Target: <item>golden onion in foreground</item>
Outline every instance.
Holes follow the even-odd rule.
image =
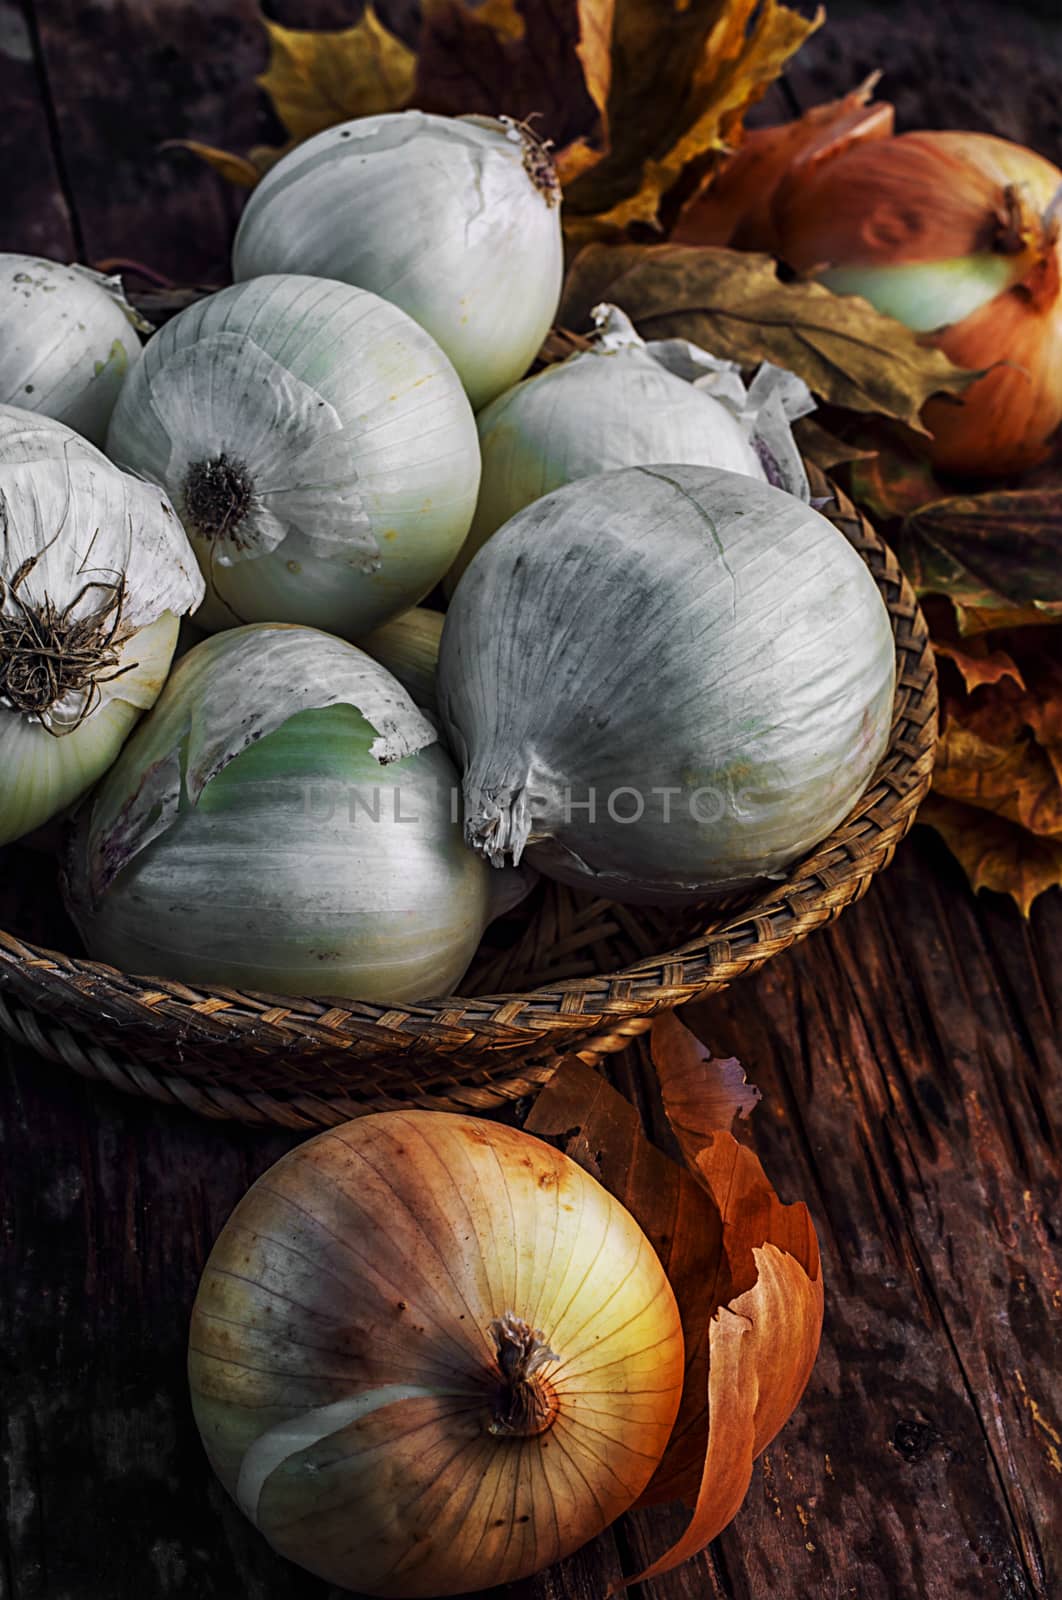
[[[431,1596],[464,1592],[522,1578],[568,1555],[635,1503],[659,1463],[676,1417],[683,1383],[684,1349],[679,1313],[670,1284],[649,1240],[623,1206],[566,1155],[520,1131],[453,1114],[406,1111],[367,1115],[293,1150],[255,1184],[228,1221],[207,1263],[192,1316],[189,1371],[194,1412],[210,1460],[228,1491],[278,1552],[329,1582],[377,1596]]]

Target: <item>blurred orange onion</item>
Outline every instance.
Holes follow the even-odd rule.
[[[675,236],[692,243],[727,243],[771,250],[802,275],[815,277],[839,294],[856,294],[926,337],[959,366],[984,372],[959,401],[943,398],[929,402],[922,417],[933,436],[931,457],[941,469],[988,475],[1022,471],[1046,459],[1062,422],[1062,297],[1060,293],[1062,174],[1051,162],[1018,145],[985,134],[924,132],[888,137],[887,119],[859,101],[860,91],[846,101],[818,109],[787,129],[771,130],[758,157],[750,139],[700,201],[688,209]],[[759,184],[757,208],[747,202],[726,221],[726,201],[740,181],[746,193]]]

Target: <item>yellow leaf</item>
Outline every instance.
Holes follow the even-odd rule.
[[[772,0],[757,8],[754,0],[687,0],[662,18],[659,0],[615,0],[607,117],[612,142],[602,160],[573,179],[566,199],[573,214],[595,218],[595,232],[619,230],[634,222],[656,224],[661,201],[687,169],[701,167],[734,136],[746,109],[761,96],[802,42],[823,20],[821,11],[810,20]],[[585,221],[577,231],[587,237]]]
[[[331,126],[356,117],[390,112],[403,108],[412,93],[417,55],[380,23],[371,5],[367,5],[361,20],[352,28],[336,31],[291,30],[265,19],[271,52],[268,69],[257,81],[270,97],[281,120],[294,140],[301,141]]]
[[[579,27],[579,39],[576,49],[582,67],[587,90],[602,116],[603,122],[602,136],[607,138],[607,105],[612,82],[612,40],[617,0],[577,0]]]
[[[526,29],[524,20],[517,8],[516,0],[487,0],[476,8],[476,17],[490,27],[499,37],[513,41],[520,41],[524,38]]]
[[[1027,918],[1037,897],[1052,887],[1062,886],[1062,840],[1036,836],[1013,822],[974,807],[931,794],[921,807],[918,819],[937,830],[958,860],[975,890],[986,889],[1010,895]]]
[[[205,162],[228,181],[240,187],[253,188],[258,182],[262,174],[261,170],[252,160],[197,141],[181,139],[163,142],[162,149],[185,149]]]

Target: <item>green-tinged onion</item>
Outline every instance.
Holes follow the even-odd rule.
[[[524,381],[495,400],[478,418],[483,468],[476,512],[469,535],[446,581],[451,588],[480,547],[502,525],[531,502],[565,484],[609,469],[668,461],[722,468],[774,483],[807,500],[809,490],[804,469],[789,423],[815,407],[807,387],[795,376],[765,363],[747,389],[737,366],[682,340],[643,342],[620,309],[603,304],[594,310],[598,327],[590,348]]]
[[[94,784],[115,759],[139,716],[154,703],[165,681],[175,647],[180,616],[198,603],[204,587],[191,550],[167,498],[156,488],[119,471],[89,443],[59,422],[7,406],[0,408],[0,770],[0,845],[16,839],[65,809]]]
[[[843,819],[865,788],[887,744],[893,700],[894,647],[888,614],[867,568],[837,529],[809,505],[748,477],[707,468],[672,465],[619,470],[570,484],[521,511],[482,548],[459,583],[444,628],[439,673],[440,708],[453,747],[463,762],[468,842],[497,864],[526,857],[540,871],[622,901],[688,901],[779,873]]]
[[[416,603],[437,583],[463,542],[473,513],[481,466],[473,414],[452,365],[432,338],[400,309],[366,291],[317,278],[263,277],[223,291],[183,311],[152,340],[123,390],[107,440],[112,458],[166,488],[189,534],[208,584],[207,600],[194,620],[210,631],[258,621],[304,623],[353,639]]]
[[[261,624],[213,636],[181,659],[155,709],[82,816],[69,871],[70,908],[93,955],[126,970],[254,990],[401,1002],[447,993],[461,978],[493,912],[489,871],[463,844],[456,806],[456,773],[433,728],[395,679],[361,650],[311,629]]]

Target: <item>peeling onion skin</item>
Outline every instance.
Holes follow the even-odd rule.
[[[432,725],[386,670],[354,646],[305,628],[261,625],[215,635],[192,649],[177,665],[154,708],[79,818],[66,873],[67,905],[92,955],[126,971],[277,994],[323,995],[392,1004],[451,993],[471,962],[488,921],[503,908],[488,868],[465,848],[451,804],[459,778]],[[509,899],[522,887],[514,874]]]
[[[558,191],[535,185],[524,160],[535,152],[498,121],[485,118],[450,118],[411,110],[346,122],[306,140],[271,169],[253,191],[239,223],[233,254],[233,272],[237,281],[275,272],[309,273],[370,289],[403,309],[431,333],[452,360],[476,410],[524,376],[549,330],[560,299],[563,259]]]
[[[444,627],[439,674],[440,706],[452,747],[463,763],[467,840],[497,866],[522,857],[544,874],[622,902],[693,903],[716,891],[748,887],[780,871],[840,823],[864,791],[887,745],[894,696],[895,649],[887,610],[865,565],[840,533],[818,512],[771,486],[722,470],[677,465],[626,469],[585,479],[546,496],[511,519],[478,553],[457,588]]]
[[[635,346],[603,354],[593,350],[578,354],[522,382],[482,411],[477,419],[483,466],[476,511],[469,534],[446,580],[450,590],[491,535],[526,505],[563,485],[599,472],[666,459],[721,467],[764,480],[765,472],[745,429],[719,400],[676,375],[653,357],[651,348]]]
[[[12,405],[56,419],[102,448],[109,420],[127,371],[140,359],[141,345],[136,330],[135,314],[124,301],[119,281],[80,266],[65,266],[52,260],[15,254],[0,254],[0,403]]]
[[[656,1468],[675,1420],[683,1381],[683,1338],[674,1295],[651,1244],[625,1209],[569,1158],[519,1130],[448,1113],[401,1111],[366,1116],[299,1146],[262,1177],[234,1211],[208,1259],[191,1319],[189,1374],[194,1414],[211,1464],[226,1488],[277,1551],[328,1582],[376,1596],[439,1596],[475,1590],[526,1577],[571,1553],[632,1505]],[[490,1325],[510,1313],[540,1333],[552,1355],[536,1376],[550,1419],[540,1432],[497,1432],[501,1376]]]
[[[276,275],[232,286],[184,310],[153,337],[123,390],[109,428],[107,450],[112,459],[167,489],[191,540],[208,588],[194,623],[211,632],[260,621],[305,624],[354,640],[422,599],[444,574],[468,533],[478,489],[481,463],[474,416],[452,364],[431,336],[403,311],[369,291],[308,276]]]

